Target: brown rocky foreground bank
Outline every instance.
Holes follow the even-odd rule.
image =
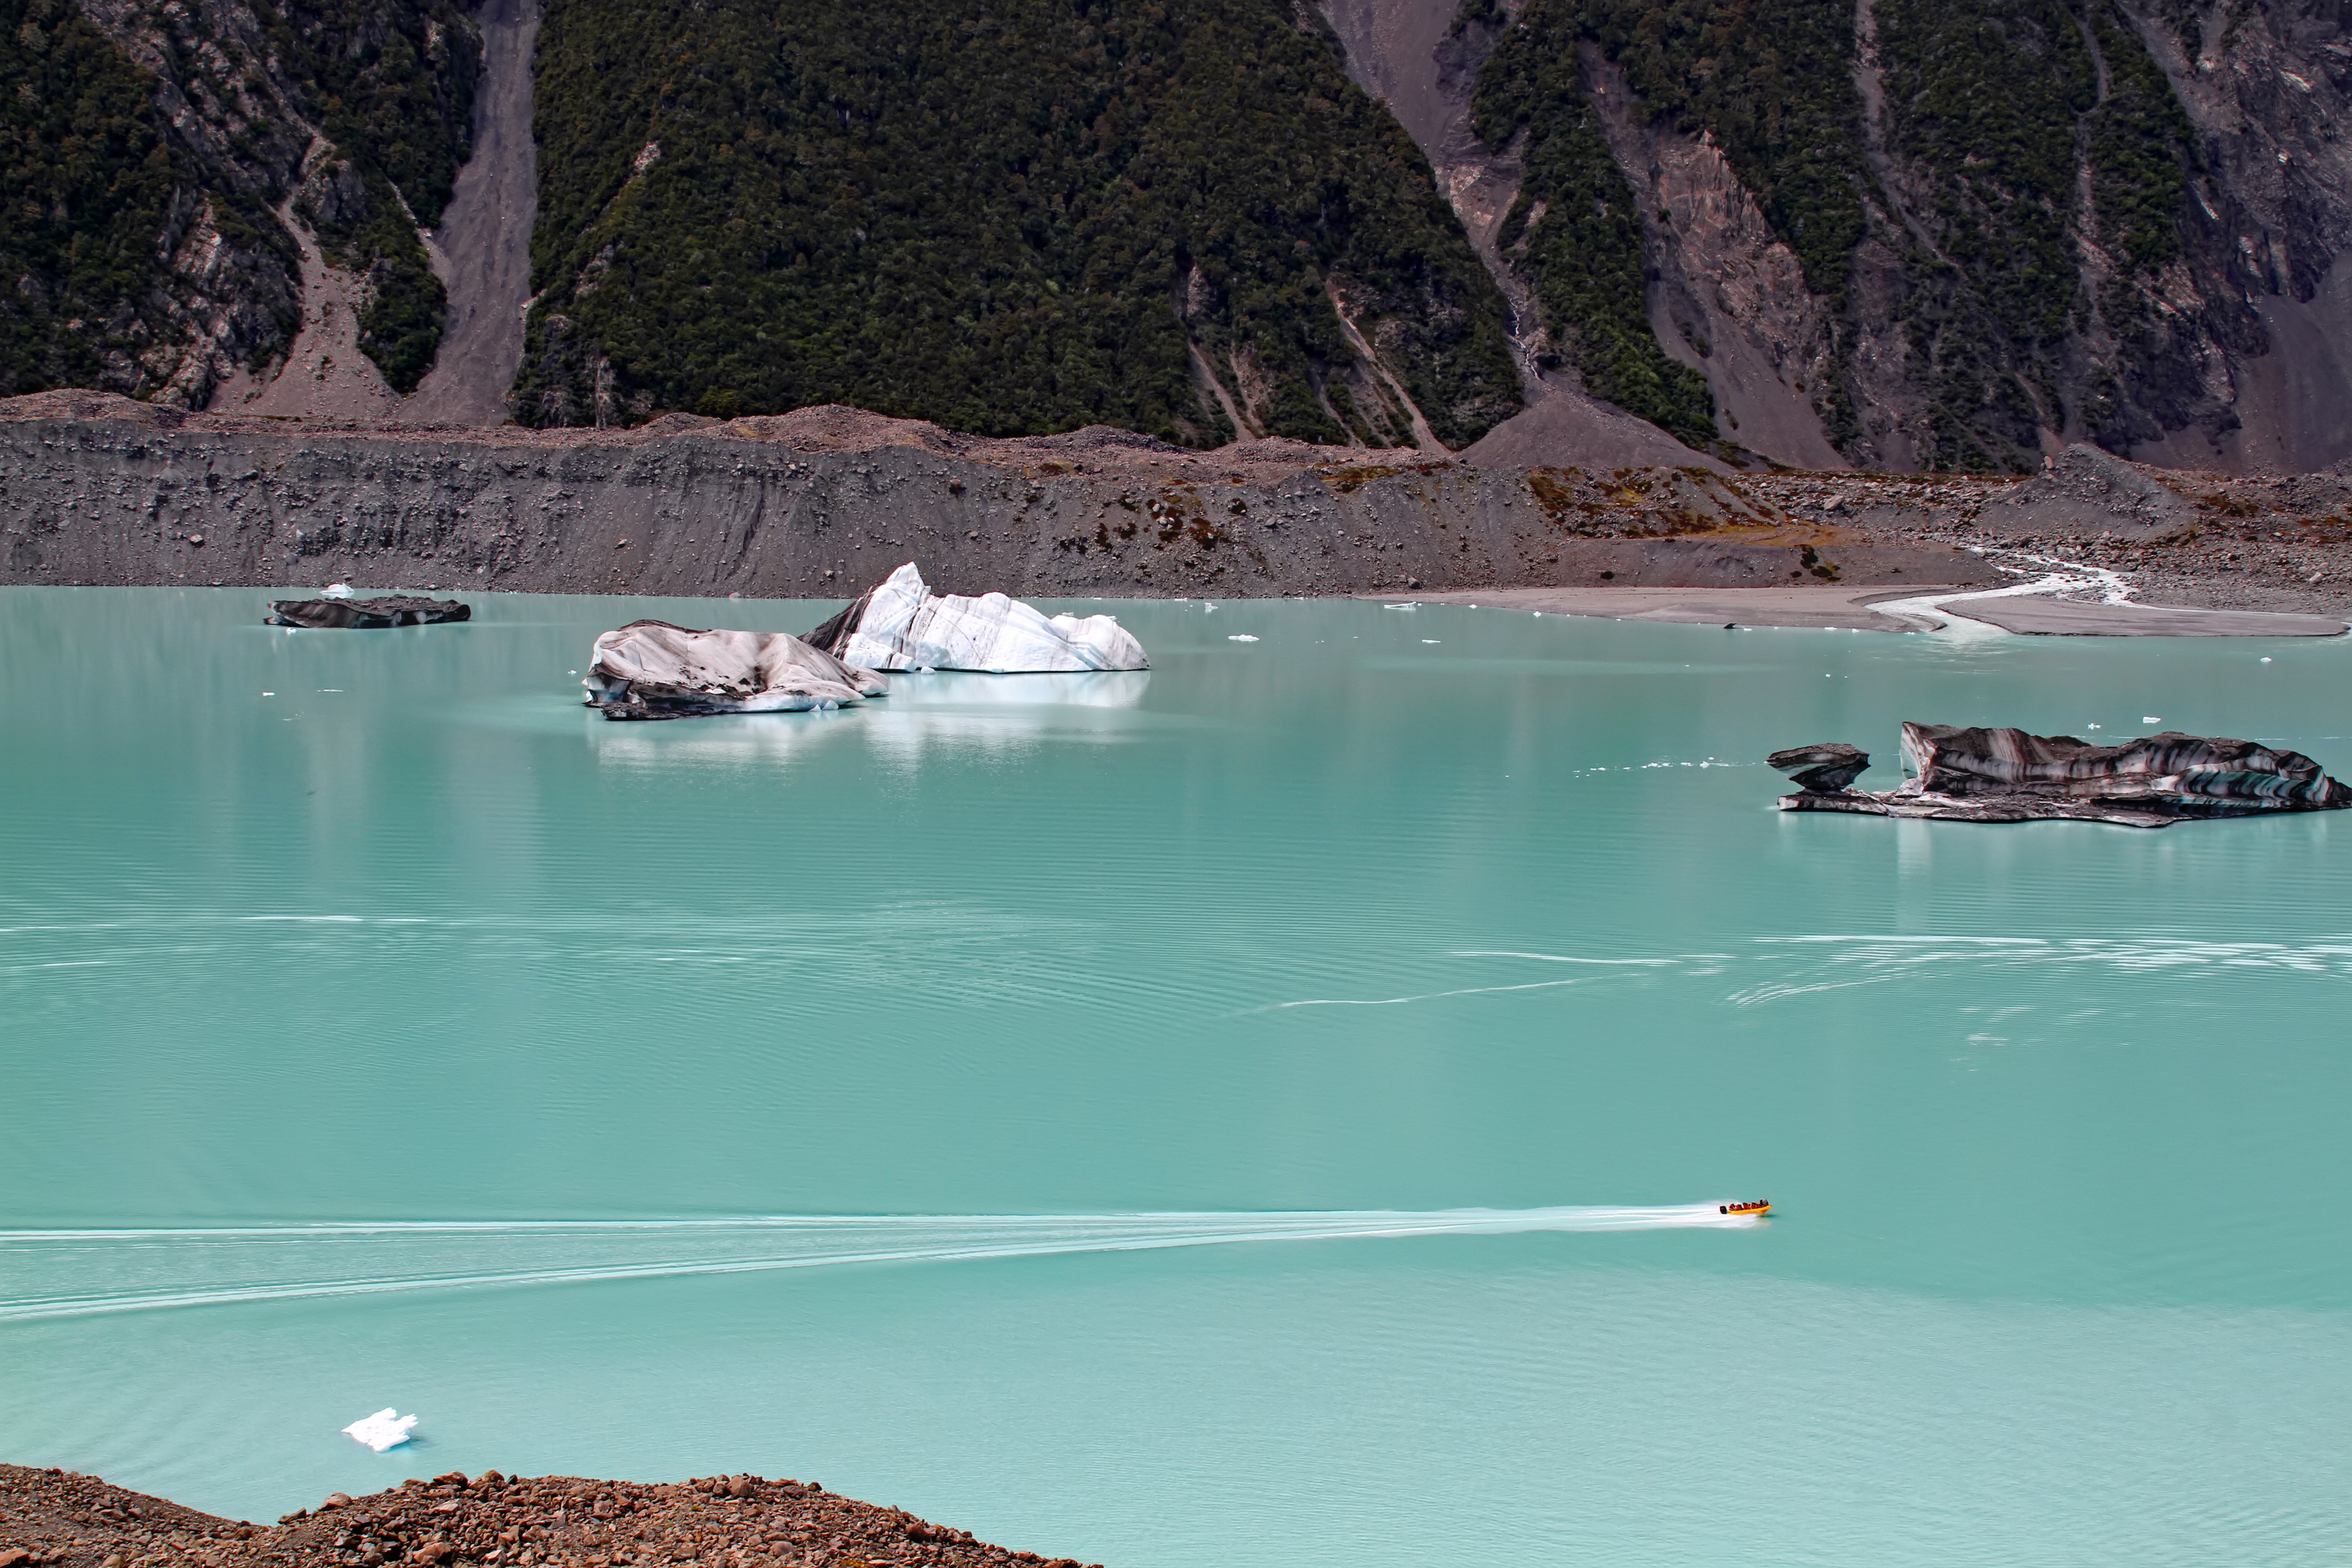
[[[899,1510],[840,1498],[812,1483],[738,1476],[666,1484],[452,1473],[359,1499],[335,1495],[270,1527],[218,1518],[68,1471],[0,1465],[0,1568],[377,1568],[385,1564],[545,1564],[552,1568],[698,1563],[702,1568],[999,1568],[1010,1564],[1080,1568],[1076,1562],[994,1546]]]

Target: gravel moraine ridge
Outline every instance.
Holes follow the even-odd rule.
[[[2288,478],[2161,470],[2076,445],[2030,476],[1717,470],[1703,467],[1522,467],[1265,439],[1195,452],[1102,426],[1052,437],[988,439],[858,410],[827,407],[725,422],[674,413],[628,431],[445,430],[178,414],[101,394],[46,393],[0,399],[0,584],[311,588],[340,580],[369,592],[423,589],[845,599],[912,558],[941,590],[1036,596],[1311,595],[1519,588],[1990,587],[2043,577],[2059,563],[2117,572],[2126,596],[2145,604],[2352,616],[2352,467]]]
[[[338,1493],[269,1527],[217,1518],[66,1470],[0,1465],[0,1568],[378,1568],[383,1564],[514,1564],[569,1568],[696,1563],[707,1568],[1084,1568],[1076,1561],[994,1546],[899,1510],[837,1497],[815,1484],[739,1475],[668,1484],[451,1473],[354,1500]]]

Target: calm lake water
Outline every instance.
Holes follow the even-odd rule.
[[[802,1478],[1044,1552],[1136,1568],[1501,1562],[1609,1564],[2296,1564],[2352,1561],[2351,816],[2130,829],[2069,824],[1990,827],[1775,814],[1768,750],[1840,738],[1877,752],[1885,785],[1904,718],[2124,736],[2163,726],[2275,740],[2352,770],[2352,647],[2339,643],[1961,638],[1667,626],[1360,603],[1112,604],[1157,667],[1119,678],[912,677],[864,710],[658,724],[609,724],[575,705],[592,635],[636,616],[802,631],[833,606],[484,595],[469,626],[362,634],[266,630],[257,591],[0,589],[0,1458],[69,1468],[247,1518],[454,1468],[666,1478],[740,1470]],[[1759,1196],[1780,1205],[1769,1226],[1720,1228],[1629,1212]],[[385,1404],[421,1415],[416,1445],[377,1457],[337,1431]]]

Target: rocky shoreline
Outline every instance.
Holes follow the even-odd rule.
[[[1076,1560],[1009,1550],[897,1510],[844,1499],[815,1484],[741,1475],[661,1484],[551,1477],[446,1474],[355,1500],[338,1493],[269,1527],[216,1517],[65,1470],[0,1465],[0,1568],[381,1568],[386,1564],[511,1564],[525,1568],[645,1568],[672,1563],[717,1568],[1083,1568]]]
[[[1719,467],[1533,468],[1264,439],[1199,452],[1105,427],[1045,437],[990,439],[843,407],[727,421],[673,414],[632,430],[441,429],[175,413],[105,394],[48,393],[0,400],[0,581],[20,584],[394,588],[824,599],[845,597],[913,558],[943,591],[1067,596],[1279,596],[1551,587],[1580,589],[2000,586],[2067,565],[2113,572],[2134,599],[2189,606],[2343,616],[2352,609],[2352,479],[2331,473],[2273,479],[2156,470],[2078,446],[2032,477],[1722,471]]]

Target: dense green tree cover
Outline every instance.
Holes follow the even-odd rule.
[[[1923,213],[1934,254],[1914,258],[1926,283],[1912,300],[1908,321],[1916,362],[1928,368],[1933,467],[1990,468],[2032,462],[2042,425],[2062,422],[2071,403],[2097,432],[2105,415],[2101,387],[2067,384],[2072,339],[2090,323],[2092,306],[2076,241],[2086,227],[2130,269],[2150,269],[2179,255],[2187,185],[2188,121],[2160,68],[2109,0],[1974,0],[1963,10],[1940,0],[1884,0],[1878,12],[1891,147],[1930,202]],[[2129,290],[2108,290],[2108,313],[2137,309]],[[2095,212],[2082,210],[2086,166]]]
[[[149,79],[64,0],[0,0],[0,395],[97,383],[109,353],[130,354],[141,347],[132,310],[157,267],[153,253],[183,170],[152,111]]]
[[[2114,381],[2081,374],[2081,341],[2094,316],[2079,242],[2087,233],[2133,273],[2146,274],[2180,255],[2192,154],[2189,121],[2162,71],[2114,0],[1879,0],[1874,5],[1889,184],[1871,165],[1855,76],[1858,31],[1852,0],[1529,0],[1482,72],[1475,106],[1481,136],[1496,146],[1527,125],[1528,198],[1554,205],[1574,190],[1580,213],[1615,214],[1580,79],[1580,49],[1597,48],[1624,71],[1643,114],[1713,136],[1830,311],[1838,371],[1824,404],[1831,437],[1843,445],[1859,437],[1849,361],[1856,328],[1850,284],[1856,249],[1874,234],[1900,263],[1906,281],[1895,307],[1929,410],[1920,458],[1931,467],[2001,468],[2032,460],[2041,426],[2077,415],[2098,432]],[[1592,389],[1683,434],[1696,405],[1638,367],[1651,342],[1639,280],[1640,225],[1629,216],[1540,243],[1549,216],[1530,232],[1528,262],[1549,311],[1572,323],[1585,356],[1605,342],[1619,371],[1585,369]],[[2132,356],[2155,342],[2116,317],[2144,309],[2130,286],[2104,290],[2099,304]]]
[[[419,225],[435,226],[451,196],[457,171],[470,153],[472,101],[479,69],[480,46],[462,5],[452,0],[333,0],[274,7],[270,0],[252,0],[279,51],[305,63],[302,76],[316,122],[342,154],[392,181]]]
[[[1930,405],[1930,466],[1979,469],[2010,467],[2035,449],[2042,406],[2058,407],[2054,361],[2087,308],[2074,245],[2080,123],[2097,106],[2098,68],[2081,23],[2061,0],[1977,0],[1961,9],[1938,0],[1886,0],[1878,12],[1889,148],[1902,160],[1927,204],[1920,215],[1934,252],[1914,259],[1928,281],[1912,301],[1908,323],[1915,363],[1924,368]]]
[[[1778,233],[1796,253],[1812,290],[1841,300],[1853,249],[1864,235],[1865,170],[1860,137],[1860,103],[1853,79],[1855,39],[1853,5],[1814,0],[1528,0],[1517,26],[1491,60],[1479,88],[1481,122],[1517,120],[1515,100],[1529,89],[1547,62],[1571,61],[1581,40],[1591,39],[1624,71],[1643,112],[1689,132],[1711,133]]]
[[[272,323],[240,344],[256,363],[279,352],[293,329],[294,246],[270,211],[298,179],[313,127],[332,142],[341,199],[313,209],[330,258],[371,273],[374,298],[362,321],[362,346],[404,392],[431,363],[444,301],[401,199],[427,225],[439,217],[467,151],[478,43],[457,0],[325,0],[161,7],[131,22],[163,74],[140,68],[68,0],[0,0],[0,391],[22,392],[57,385],[102,385],[142,395],[159,390],[150,362],[167,366],[195,317],[224,308]],[[174,254],[201,216],[222,239],[221,252],[201,281],[174,275]]]
[[[1464,445],[1519,405],[1500,300],[1404,132],[1347,79],[1331,40],[1286,0],[897,0],[886,16],[808,0],[551,0],[541,33],[537,103],[542,189],[533,264],[541,289],[515,407],[527,423],[576,423],[670,406],[751,413],[837,400],[996,435],[1114,423],[1193,443],[1223,439],[1231,426],[1197,384],[1193,348],[1268,431],[1322,441],[1394,438],[1403,423],[1349,343],[1335,299],[1448,444]]]
[[[1596,110],[1580,85],[1577,51],[1533,26],[1507,32],[1485,68],[1475,105],[1481,139],[1499,147],[1523,125],[1530,125],[1521,190],[1497,241],[1532,273],[1544,314],[1565,356],[1573,360],[1588,390],[1703,448],[1717,440],[1712,397],[1703,375],[1669,359],[1659,345],[1647,312],[1647,268],[1640,205],[1596,121]]]
[[[2194,155],[2190,123],[2161,68],[2110,0],[2093,0],[2090,21],[2109,78],[2106,96],[2091,116],[2089,150],[2094,174],[2093,195],[2101,242],[2145,271],[2179,258],[2184,249],[2180,223],[2189,196],[2189,174]]]
[[[436,224],[451,195],[457,173],[470,152],[471,105],[480,60],[478,40],[451,0],[341,0],[277,8],[268,0],[253,1],[282,58],[298,61],[317,122],[357,182],[343,178],[340,201],[309,203],[306,213],[330,261],[369,277],[370,300],[360,319],[360,347],[403,395],[414,391],[433,363],[443,329],[446,298],[415,230]]]

